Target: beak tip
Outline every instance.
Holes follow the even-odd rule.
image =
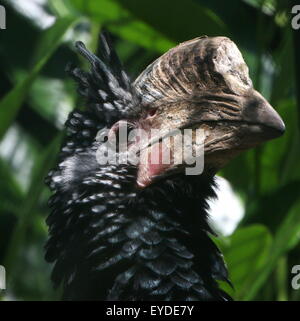
[[[282,119],[280,119],[281,121],[279,127],[278,125],[278,130],[280,134],[280,136],[284,134],[286,129],[285,125]]]
[[[266,125],[271,129],[274,134],[274,138],[276,138],[282,136],[285,132],[286,128],[284,122],[274,109],[274,113],[270,119],[266,122]]]
[[[244,119],[253,123],[263,126],[265,129],[264,134],[267,140],[279,137],[283,135],[285,131],[285,125],[282,119],[275,109],[273,109],[271,105],[257,92],[255,91],[253,96],[246,106],[244,110]]]

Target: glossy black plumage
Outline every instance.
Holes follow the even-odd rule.
[[[121,119],[129,120],[138,118],[141,112],[140,99],[132,86],[106,36],[102,34],[101,43],[103,57],[99,58],[88,52],[82,43],[76,44],[79,51],[91,64],[91,72],[86,72],[70,67],[68,71],[78,83],[78,91],[86,100],[86,111],[75,110],[71,113],[66,123],[68,135],[61,151],[58,166],[48,174],[47,183],[53,191],[49,204],[52,210],[47,220],[50,236],[46,246],[46,260],[54,263],[52,279],[56,286],[62,285],[64,290],[63,299],[130,300],[227,300],[231,298],[218,288],[217,280],[228,280],[227,270],[221,254],[209,237],[211,231],[207,221],[207,200],[214,196],[214,178],[210,176],[186,176],[182,174],[165,179],[142,190],[135,188],[137,167],[130,165],[98,165],[95,154],[101,143],[95,140],[97,132],[105,126],[109,127],[115,122]]]

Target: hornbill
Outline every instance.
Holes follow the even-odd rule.
[[[67,134],[60,153],[57,167],[50,172],[46,180],[53,193],[49,201],[52,210],[47,219],[50,235],[46,247],[46,260],[54,263],[52,278],[55,285],[63,287],[63,300],[230,300],[229,296],[218,287],[218,280],[230,282],[222,254],[210,238],[213,232],[208,223],[208,199],[215,197],[215,173],[231,159],[242,151],[284,134],[285,126],[280,117],[264,98],[254,88],[248,74],[248,68],[235,44],[226,37],[201,37],[182,43],[167,52],[147,67],[132,84],[123,69],[106,32],[100,34],[101,58],[88,51],[82,42],[75,43],[78,51],[90,64],[90,71],[85,71],[69,65],[68,72],[77,81],[79,94],[84,97],[86,108],[72,111],[66,122]],[[179,149],[174,139],[170,145],[171,160],[169,164],[150,163],[153,144],[163,148],[164,140],[160,137],[151,145],[143,145],[139,152],[145,161],[139,163],[121,162],[100,164],[97,158],[98,149],[108,152],[107,138],[113,133],[117,134],[125,125],[128,130],[141,128],[148,133],[153,127],[162,131],[169,130],[202,129],[204,133],[204,171],[199,175],[186,175],[187,162],[175,163],[174,157]],[[138,145],[137,140],[128,141],[127,151],[116,150],[116,154],[127,153]],[[107,137],[102,140],[98,136],[103,128],[107,128]],[[192,147],[196,148],[195,136],[192,136]]]

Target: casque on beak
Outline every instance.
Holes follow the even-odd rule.
[[[215,172],[221,168],[232,158],[243,150],[254,147],[263,142],[281,136],[285,130],[284,123],[278,114],[270,105],[264,97],[254,89],[248,73],[248,69],[239,50],[231,40],[225,37],[201,37],[183,43],[167,52],[148,67],[137,79],[134,84],[137,91],[143,99],[145,114],[139,123],[144,130],[157,129],[163,132],[167,130],[202,129],[204,133],[204,171],[211,170]],[[179,165],[174,163],[166,164],[151,164],[150,157],[153,152],[153,147],[142,150],[147,163],[140,164],[138,172],[138,186],[146,187],[161,176],[180,171],[187,166],[185,162]],[[172,161],[178,150],[178,142],[174,142],[170,147]],[[159,140],[160,148],[155,151],[165,149],[164,141]],[[157,110],[154,116],[149,117],[147,110]],[[193,140],[193,149],[197,143]]]

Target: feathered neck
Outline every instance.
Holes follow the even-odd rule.
[[[213,177],[178,176],[156,184],[144,190],[137,190],[132,183],[135,178],[135,170],[127,167],[112,167],[100,170],[80,184],[76,190],[53,196],[51,202],[53,210],[47,221],[50,227],[50,237],[47,247],[47,261],[56,261],[52,276],[55,285],[63,284],[65,299],[128,300],[228,300],[228,296],[218,288],[216,280],[227,280],[227,271],[220,253],[207,234],[211,231],[207,223],[207,199],[215,196]]]

